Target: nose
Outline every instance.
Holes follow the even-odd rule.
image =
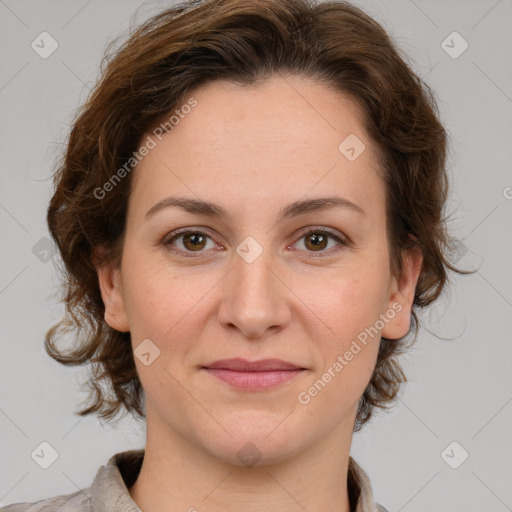
[[[237,329],[247,338],[254,338],[261,339],[280,331],[289,323],[291,314],[289,301],[292,294],[282,277],[283,271],[272,257],[269,251],[264,251],[257,259],[249,263],[237,254],[233,258],[233,268],[222,281],[222,297],[218,312],[218,322],[228,329]]]

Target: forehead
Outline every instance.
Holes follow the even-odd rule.
[[[177,124],[159,140],[153,136],[156,144],[137,166],[132,194],[148,208],[168,194],[178,192],[222,204],[240,202],[267,201],[273,197],[280,203],[294,201],[306,195],[323,196],[338,192],[354,202],[382,202],[383,189],[374,150],[364,131],[362,114],[357,105],[346,96],[316,81],[295,77],[274,77],[256,85],[245,86],[223,81],[212,82],[196,89],[189,95],[197,101],[196,106],[180,116]],[[352,137],[364,144],[364,149],[355,160],[350,160],[339,147]]]
[[[334,158],[339,156],[338,144],[349,134],[358,133],[361,138],[365,138],[361,112],[357,104],[346,96],[314,80],[296,77],[274,77],[249,86],[244,86],[230,82],[218,81],[202,86],[191,93],[199,104],[173,129],[175,142],[187,142],[188,154],[196,158],[218,148],[232,149],[237,144],[238,153],[249,152],[254,148],[267,148],[266,154],[273,157],[290,156],[289,150],[293,149],[295,153],[321,151],[325,156],[328,151]],[[260,159],[266,155],[260,152]],[[222,158],[220,152],[216,156]]]

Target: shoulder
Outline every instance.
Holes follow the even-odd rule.
[[[131,485],[136,479],[140,469],[144,455],[144,448],[117,453],[110,458],[107,463],[98,469],[91,486],[72,493],[60,495],[33,502],[14,503],[0,508],[0,512],[104,512],[112,510],[124,510],[132,512],[141,512],[131,498],[127,486]]]
[[[0,508],[0,512],[84,512],[88,512],[90,509],[90,500],[87,494],[82,491],[77,491],[77,492],[65,495],[56,496],[34,502],[30,502],[16,503]]]

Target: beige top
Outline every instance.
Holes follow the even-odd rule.
[[[2,508],[0,512],[141,512],[141,510],[132,499],[128,490],[137,479],[142,463],[144,455],[144,448],[117,453],[108,460],[107,464],[99,468],[91,486],[85,489],[70,494],[57,496],[30,503],[26,502],[22,503],[12,504]],[[385,508],[374,502],[370,481],[363,469],[350,456],[349,460],[348,481],[349,500],[351,505],[352,512],[388,512]]]

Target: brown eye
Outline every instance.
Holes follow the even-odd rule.
[[[187,250],[191,250],[194,251],[203,249],[205,245],[206,241],[206,236],[200,233],[192,233],[183,235],[183,244]]]
[[[313,251],[322,250],[326,248],[328,239],[330,235],[329,236],[325,234],[317,232],[311,232],[305,236],[306,242],[305,244],[307,248],[313,250]]]
[[[310,257],[320,257],[324,255],[330,255],[340,250],[344,247],[349,246],[349,243],[334,233],[325,229],[320,229],[311,229],[301,235],[301,237],[297,243],[303,241],[304,250],[308,253]],[[332,246],[328,248],[330,240],[337,242]],[[313,254],[311,253],[319,253],[317,254]]]
[[[198,253],[198,255],[208,249],[215,248],[215,244],[209,235],[205,232],[198,230],[187,230],[176,234],[162,243],[166,246],[173,252],[185,256],[191,256],[191,253]],[[207,247],[208,241],[211,241],[212,246]]]

